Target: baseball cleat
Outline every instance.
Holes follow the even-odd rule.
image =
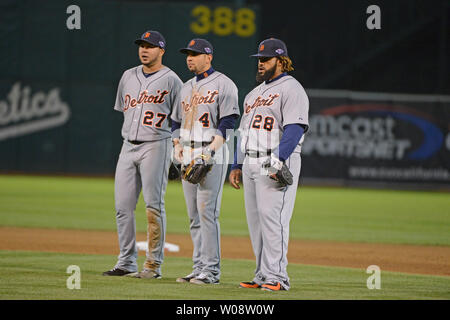
[[[146,279],[161,279],[162,277],[161,275],[157,273],[153,270],[148,269],[144,269],[144,270],[140,272],[133,276],[133,277],[137,278]]]
[[[239,287],[242,288],[260,288],[261,286],[255,282],[253,281],[249,282],[240,282]]]
[[[190,282],[190,283],[202,285],[205,284],[219,284],[219,280],[213,277],[207,275],[207,274],[202,273],[196,277],[191,279]]]
[[[194,273],[192,273],[184,277],[177,278],[176,281],[176,282],[183,283],[189,283],[191,279],[195,278],[198,274]]]
[[[104,272],[103,271],[103,276],[125,276],[130,274],[134,274],[136,272],[133,272],[118,268],[115,268],[108,271]]]
[[[281,286],[282,285],[278,282],[274,283],[266,283],[261,286],[261,290],[270,291],[279,291],[286,290]]]

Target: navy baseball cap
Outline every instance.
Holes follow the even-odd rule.
[[[165,49],[166,43],[166,42],[162,34],[157,31],[153,31],[151,30],[144,33],[143,33],[141,37],[135,40],[135,44],[140,44],[141,42],[145,42],[158,47]]]
[[[179,50],[181,53],[185,53],[186,54],[190,51],[199,53],[204,54],[213,54],[213,47],[210,42],[204,39],[200,39],[196,38],[198,39],[192,39],[188,44],[186,48],[183,48]]]
[[[283,56],[288,57],[287,47],[286,47],[285,43],[281,40],[273,38],[269,38],[261,42],[259,45],[257,54],[251,55],[251,57],[272,57]]]

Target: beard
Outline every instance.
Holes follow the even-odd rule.
[[[258,85],[270,79],[275,73],[276,69],[276,65],[273,66],[273,67],[267,70],[266,70],[262,75],[258,70],[256,76],[256,81]]]

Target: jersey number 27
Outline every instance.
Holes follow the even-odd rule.
[[[145,116],[143,120],[143,125],[149,126],[153,126],[153,119],[155,115],[154,112],[150,111],[146,111],[145,114]],[[161,128],[162,126],[162,124],[167,117],[167,114],[163,113],[157,113],[156,116],[158,119],[159,117],[158,121],[155,122],[154,126],[157,128]]]

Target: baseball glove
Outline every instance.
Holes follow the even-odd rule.
[[[168,178],[170,180],[176,180],[180,178],[180,169],[181,165],[180,164],[176,164],[173,162],[172,162],[169,169]]]
[[[283,163],[283,165],[280,170],[279,170],[274,174],[270,175],[270,179],[271,178],[277,181],[283,185],[284,186],[288,185],[292,185],[293,181],[293,176],[289,169],[285,163]]]
[[[211,161],[211,158],[206,155],[202,154],[195,158],[186,166],[183,165],[181,171],[181,178],[191,183],[196,184],[201,183],[211,169],[213,164]]]
[[[272,153],[271,157],[266,160],[261,166],[267,170],[268,176],[272,179],[278,182],[283,186],[292,185],[293,181],[293,176],[286,164],[278,159]]]

